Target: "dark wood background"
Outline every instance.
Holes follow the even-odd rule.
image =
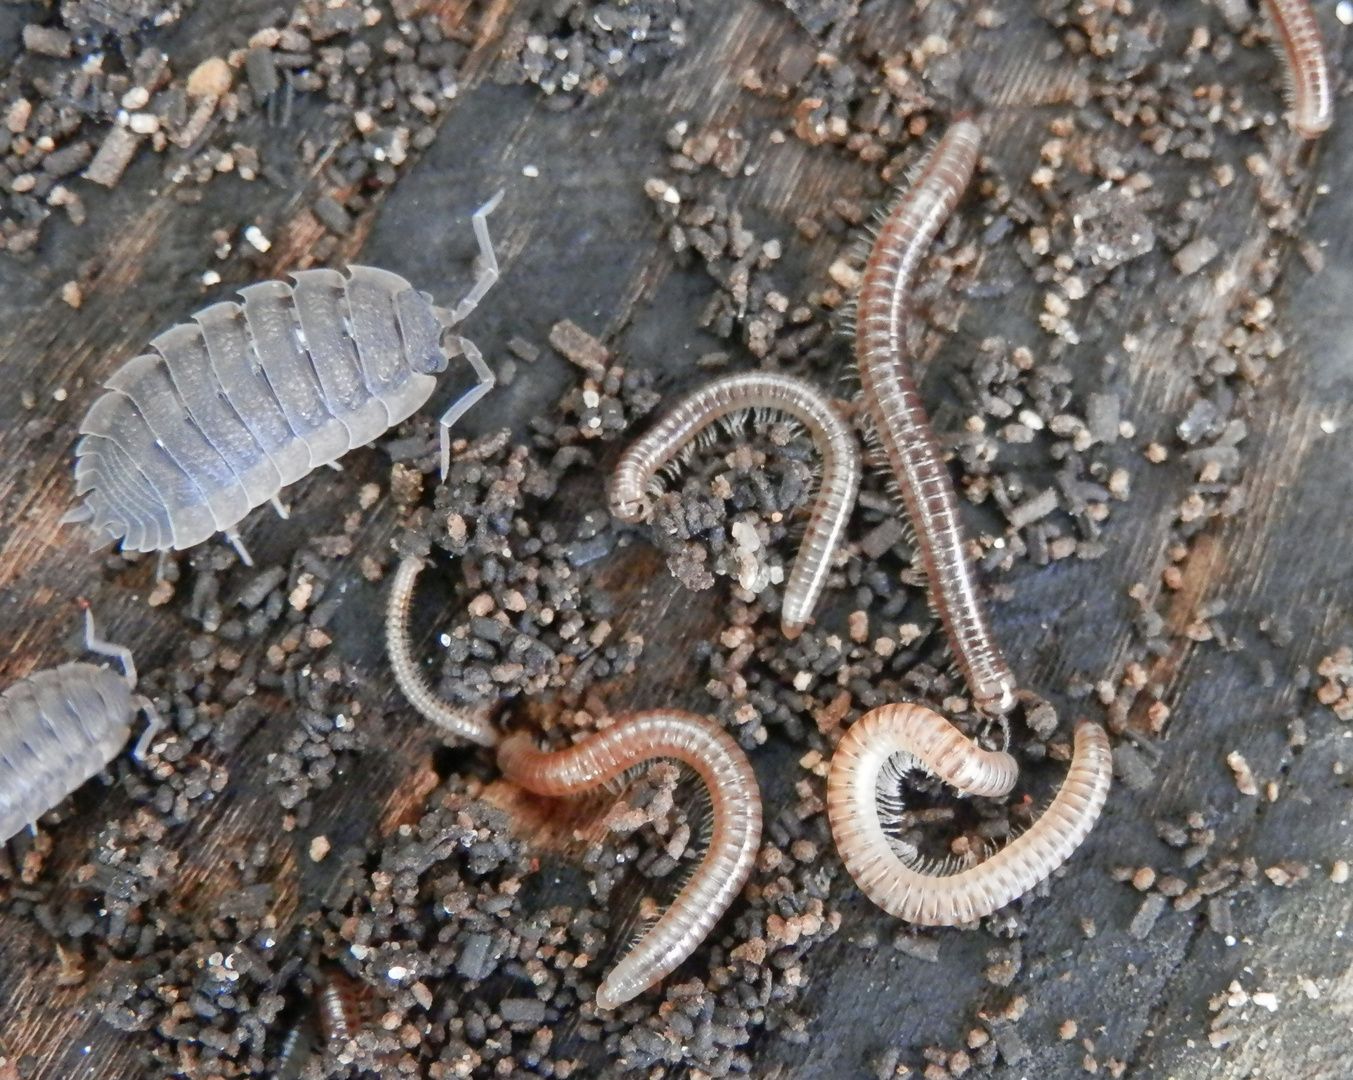
[[[1177,635],[1202,601],[1226,600],[1222,622],[1251,647],[1235,653],[1183,638],[1153,671],[1171,711],[1153,784],[1139,792],[1116,786],[1100,824],[1033,916],[1015,992],[1031,1006],[1019,1029],[1033,1056],[997,1076],[1079,1075],[1085,1050],[1055,1034],[1068,1016],[1132,1077],[1344,1077],[1353,1054],[1352,888],[1327,881],[1331,861],[1349,857],[1353,794],[1336,765],[1353,759],[1352,732],[1293,684],[1293,673],[1353,639],[1353,532],[1346,523],[1353,494],[1353,307],[1353,197],[1347,184],[1353,124],[1341,106],[1333,130],[1315,147],[1290,147],[1316,163],[1299,196],[1311,212],[1300,232],[1322,244],[1325,266],[1313,274],[1290,239],[1272,232],[1246,171],[1212,208],[1208,228],[1240,280],[1272,245],[1283,250],[1277,317],[1290,343],[1247,412],[1243,513],[1208,526],[1183,564],[1184,586],[1159,608]],[[543,346],[553,323],[569,317],[657,375],[664,392],[698,384],[694,358],[723,344],[696,329],[712,283],[699,271],[677,268],[642,186],[665,162],[662,133],[678,118],[695,130],[734,123],[750,136],[753,174],[731,190],[759,234],[782,236],[789,252],[779,272],[793,297],[821,287],[840,240],[797,238],[792,222],[843,195],[862,198],[871,167],[834,149],[766,139],[793,103],[741,90],[744,71],[772,72],[811,57],[819,47],[783,7],[759,1],[694,5],[690,46],[670,62],[629,75],[583,109],[549,111],[536,88],[479,82],[464,91],[433,144],[343,242],[342,253],[399,272],[442,299],[463,292],[473,249],[467,215],[499,187],[508,195],[492,221],[504,277],[466,328],[495,363],[514,334]],[[221,177],[197,205],[181,205],[148,154],[109,193],[82,184],[90,221],[80,229],[54,218],[32,257],[0,256],[0,662],[6,682],[76,655],[77,595],[91,599],[112,638],[132,645],[144,669],[165,663],[185,632],[177,604],[148,608],[153,559],[111,582],[79,533],[56,524],[71,504],[74,431],[100,382],[158,332],[258,273],[282,274],[320,235],[307,221],[304,176],[289,190]],[[808,955],[806,1006],[814,1018],[807,1047],[766,1040],[754,1048],[758,1077],[855,1076],[883,1046],[960,1045],[982,993],[987,935],[942,933],[937,965],[889,949],[897,924],[857,896],[844,902],[844,931]],[[1113,679],[1137,655],[1130,584],[1157,593],[1174,511],[1196,478],[1177,456],[1160,468],[1133,458],[1133,495],[1107,526],[1108,558],[1019,567],[1007,576],[1015,598],[994,608],[994,626],[1024,684],[1050,692],[1066,717],[1099,708],[1056,696],[1071,675]],[[0,1037],[11,1055],[36,1054],[38,1078],[132,1076],[132,1039],[103,1026],[78,988],[56,988],[57,957],[32,926],[0,912]],[[1165,914],[1145,941],[1126,932],[1141,895],[1109,877],[1111,867],[1169,864],[1151,822],[1199,808],[1217,815],[1221,840],[1266,867],[1289,858],[1309,865],[1311,877],[1286,890],[1263,881],[1234,904],[1235,945],[1209,930],[1201,910]],[[1055,34],[1030,3],[1001,4],[1011,19],[1000,33],[977,35],[965,10],[955,37],[967,83],[985,88],[986,151],[1009,178],[1028,177],[1070,76],[1036,61]],[[1082,385],[1116,390],[1138,432],[1130,445],[1167,444],[1196,392],[1168,306],[1186,289],[1211,289],[1210,273],[1182,281],[1167,272],[1123,300],[1106,342],[1135,333],[1143,347],[1111,369],[1102,343],[1066,356]],[[278,737],[266,727],[220,761],[231,771],[228,791],[184,836],[183,889],[204,882],[262,831],[275,830],[278,810],[259,778]],[[327,798],[312,832],[362,829],[422,792],[436,738],[406,710],[392,709],[365,760],[361,784]],[[990,251],[983,276],[1016,283],[1004,296],[971,301],[926,376],[932,403],[946,394],[945,370],[989,332],[1036,343],[1042,294],[1007,248]],[[253,514],[244,535],[261,562],[280,557],[353,503],[360,483],[384,478],[385,460],[371,449],[353,453],[344,473],[313,476],[296,486],[292,519]],[[384,595],[356,571],[362,552],[386,549],[394,514],[370,514],[347,565],[351,597],[335,624],[336,649],[385,681],[378,640],[365,632]],[[694,639],[719,620],[720,590],[690,598],[655,558],[627,603],[635,622]],[[549,409],[574,372],[552,358],[527,366],[466,420],[464,431],[479,432]],[[191,11],[166,47],[179,71],[216,52],[231,26],[251,24],[270,3],[214,0]],[[611,704],[705,707],[688,650],[671,649]],[[211,264],[211,229],[266,221],[274,251],[204,297],[198,277]],[[1277,1013],[1250,1007],[1237,1040],[1219,1050],[1207,1042],[1208,1002],[1233,982],[1278,995]],[[1276,804],[1241,797],[1224,760],[1235,749],[1282,792]],[[769,746],[756,762],[771,801],[790,798],[793,751]],[[99,823],[98,806],[63,826],[56,866],[73,864]],[[488,72],[500,30],[523,12],[510,0],[494,6],[470,70]],[[1218,17],[1209,6],[1185,2],[1159,5],[1174,38]],[[918,12],[902,1],[868,10],[878,35],[908,36]],[[13,54],[28,4],[0,8],[0,56]],[[1265,645],[1256,627],[1268,615],[1289,618],[1296,637],[1285,650]],[[1347,51],[1331,2],[1317,4],[1337,71]],[[59,300],[60,285],[97,258],[78,312]],[[1162,192],[1178,192],[1183,163],[1168,156],[1153,173]],[[1255,48],[1233,58],[1269,82],[1276,60]],[[1311,738],[1299,756],[1287,749],[1286,724],[1305,716]],[[321,116],[301,106],[293,123],[322,131]],[[1275,663],[1274,685],[1262,685],[1257,658]],[[1251,152],[1240,136],[1229,159]]]

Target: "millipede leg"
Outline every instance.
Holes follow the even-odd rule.
[[[281,501],[278,495],[271,496],[270,502],[279,517],[284,520],[289,519],[290,514],[289,509]]]
[[[89,651],[117,659],[121,663],[127,683],[134,689],[137,682],[137,674],[133,656],[129,648],[106,641],[98,636],[91,610],[85,607],[85,646]]]

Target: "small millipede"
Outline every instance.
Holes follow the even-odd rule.
[[[303,1017],[289,1029],[284,1039],[271,1075],[272,1080],[299,1080],[303,1070],[314,1055],[315,1047],[315,1035],[312,1018],[308,1015]]]
[[[145,713],[148,725],[133,750],[134,758],[143,759],[153,736],[164,726],[148,698],[135,694],[137,675],[131,650],[99,639],[91,612],[85,610],[85,646],[89,651],[120,660],[124,675],[86,662],[72,662],[32,674],[0,692],[0,843],[7,841],[106,767],[123,750],[138,710]]]
[[[346,277],[331,268],[294,271],[294,285],[268,280],[238,290],[245,303],[214,303],[150,341],[154,351],[131,359],[112,376],[82,422],[76,452],[76,493],[87,498],[62,520],[90,523],[98,546],[121,539],[123,550],[151,551],[189,548],[222,530],[246,563],[251,563],[236,528],[252,509],[270,500],[281,514],[280,489],[374,439],[426,403],[452,358],[464,356],[460,393],[440,419],[442,475],[449,469],[449,427],[493,386],[495,379],[472,342],[448,331],[468,316],[499,276],[486,222],[501,193],[472,216],[482,262],[474,287],[452,310],[440,309],[401,276],[373,267],[350,265]]]
[[[1317,20],[1308,0],[1263,0],[1263,5],[1270,17],[1284,55],[1291,107],[1288,119],[1293,131],[1303,139],[1316,139],[1331,126],[1333,112],[1332,93],[1328,64]]]
[[[847,732],[834,753],[828,777],[827,810],[833,837],[848,872],[871,901],[894,916],[922,925],[953,925],[971,922],[1006,905],[1045,879],[1075,851],[1096,822],[1110,786],[1111,758],[1107,736],[1097,724],[1083,720],[1075,727],[1073,756],[1067,778],[1045,813],[1025,832],[978,865],[951,874],[931,873],[898,855],[880,816],[879,778],[896,754],[910,767],[927,767],[966,794],[997,795],[1011,790],[1016,764],[1005,755],[981,751],[935,712],[914,704],[888,704],[865,714]]]
[[[656,923],[605,977],[596,995],[597,1007],[611,1009],[627,1002],[674,970],[701,943],[741,890],[752,869],[761,838],[762,810],[759,789],[745,754],[722,728],[702,716],[671,710],[655,710],[634,714],[575,746],[553,753],[539,751],[526,734],[513,734],[498,747],[498,763],[506,777],[535,794],[558,797],[584,792],[610,781],[636,765],[658,758],[673,758],[693,767],[709,791],[713,820],[712,838],[702,863]]]
[[[484,746],[493,746],[499,741],[499,734],[486,715],[478,715],[470,710],[455,708],[437,696],[422,673],[419,663],[413,656],[408,624],[410,606],[417,578],[426,564],[422,557],[414,555],[403,558],[394,576],[387,604],[385,632],[388,657],[399,688],[412,706],[427,719],[452,734]]]
[[[977,708],[987,715],[1003,715],[1014,706],[1016,683],[990,630],[964,546],[964,538],[954,485],[926,416],[905,352],[905,326],[912,314],[908,301],[912,279],[923,255],[965,189],[976,164],[981,135],[976,123],[960,119],[943,135],[914,184],[885,218],[865,266],[858,299],[856,353],[865,406],[895,478],[916,534],[918,552],[930,586],[931,599],[947,634],[955,659],[970,688]]]
[[[822,475],[808,526],[785,589],[781,619],[782,634],[791,639],[798,637],[809,620],[824,587],[834,551],[841,538],[858,493],[862,471],[861,456],[854,434],[823,393],[802,379],[767,371],[724,376],[686,396],[626,453],[614,470],[608,492],[613,515],[630,523],[648,518],[653,507],[647,493],[656,473],[705,428],[727,414],[749,409],[774,409],[792,416],[807,428],[823,458]]]

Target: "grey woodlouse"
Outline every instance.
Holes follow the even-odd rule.
[[[1045,879],[1075,851],[1096,822],[1110,787],[1111,759],[1108,738],[1100,726],[1083,720],[1075,728],[1073,757],[1067,777],[1047,810],[1028,830],[981,863],[949,875],[920,865],[914,853],[898,853],[884,826],[879,809],[879,777],[895,755],[902,755],[903,768],[925,767],[968,794],[995,795],[1010,791],[1017,773],[1013,759],[979,750],[937,713],[914,704],[890,704],[867,713],[850,728],[835,751],[828,776],[827,811],[834,840],[848,872],[871,901],[893,915],[920,925],[954,925],[970,922],[998,910]]]
[[[107,766],[120,752],[130,736],[131,726],[138,710],[146,714],[148,723],[132,754],[142,760],[153,736],[163,725],[149,699],[134,693],[138,675],[129,649],[99,639],[91,613],[86,609],[85,646],[93,652],[120,660],[124,675],[86,662],[72,662],[32,674],[0,692],[0,843],[7,841]]]
[[[252,509],[269,501],[283,514],[279,490],[375,438],[426,403],[451,359],[463,355],[468,362],[457,374],[465,384],[441,420],[441,471],[449,469],[449,427],[494,385],[494,378],[472,341],[448,331],[471,313],[499,275],[485,219],[501,199],[501,192],[472,216],[482,264],[472,290],[451,310],[440,309],[399,275],[371,267],[349,265],[347,278],[331,268],[295,271],[294,282],[264,281],[238,290],[245,304],[215,303],[153,339],[152,352],[128,360],[109,380],[81,424],[74,476],[85,502],[62,520],[89,522],[99,545],[120,539],[124,550],[150,551],[189,548],[221,530],[250,564],[236,527]]]
[[[608,495],[613,514],[625,522],[641,521],[652,512],[648,491],[655,473],[712,422],[744,409],[772,409],[789,414],[807,427],[823,458],[822,475],[808,527],[785,589],[780,626],[785,637],[797,638],[811,617],[831,566],[831,557],[845,529],[858,492],[862,470],[861,457],[854,434],[823,393],[802,379],[774,372],[750,372],[725,376],[702,387],[683,399],[627,451],[614,470]]]
[[[909,291],[920,260],[965,189],[976,163],[982,133],[970,120],[958,120],[947,130],[915,182],[886,217],[867,260],[859,293],[856,326],[856,353],[865,406],[897,482],[917,539],[917,549],[930,586],[931,601],[945,629],[956,660],[982,713],[1004,716],[1016,702],[1016,682],[992,634],[965,551],[962,525],[952,479],[928,420],[905,354],[904,326],[910,316]]]
[[[403,558],[396,572],[387,603],[385,628],[387,653],[397,684],[410,704],[427,719],[452,734],[484,746],[494,746],[498,741],[499,736],[486,711],[479,712],[453,706],[439,698],[424,677],[418,660],[414,659],[408,628],[409,610],[416,581],[426,563],[422,557],[414,555]]]
[[[652,710],[630,716],[573,747],[553,753],[539,751],[528,736],[520,733],[508,737],[498,748],[498,765],[508,779],[537,794],[556,797],[581,793],[608,782],[640,763],[661,758],[676,759],[694,768],[709,791],[713,813],[713,835],[702,863],[661,917],[605,977],[595,996],[598,1008],[612,1009],[630,1000],[674,970],[700,944],[740,892],[751,871],[762,833],[762,806],[758,785],[745,754],[721,727],[702,716],[671,710]]]
[[[1303,139],[1316,139],[1330,127],[1333,115],[1332,90],[1327,61],[1318,23],[1308,0],[1263,0],[1263,5],[1271,19],[1284,56],[1291,109],[1288,119],[1293,130]]]

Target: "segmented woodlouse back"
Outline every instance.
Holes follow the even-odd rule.
[[[484,217],[497,198],[473,217],[484,263],[472,290],[448,316],[398,274],[371,267],[350,265],[347,276],[324,269],[297,271],[293,284],[269,280],[240,289],[242,301],[212,304],[151,341],[154,351],[131,359],[112,375],[82,422],[76,452],[77,495],[86,495],[86,505],[62,520],[88,522],[100,542],[121,539],[125,550],[187,549],[221,530],[249,561],[235,529],[252,508],[276,499],[280,489],[374,439],[427,402],[452,357],[463,357],[450,387],[457,397],[441,419],[443,471],[449,458],[449,425],[493,386],[493,377],[473,344],[448,330],[468,314],[498,276]]]

